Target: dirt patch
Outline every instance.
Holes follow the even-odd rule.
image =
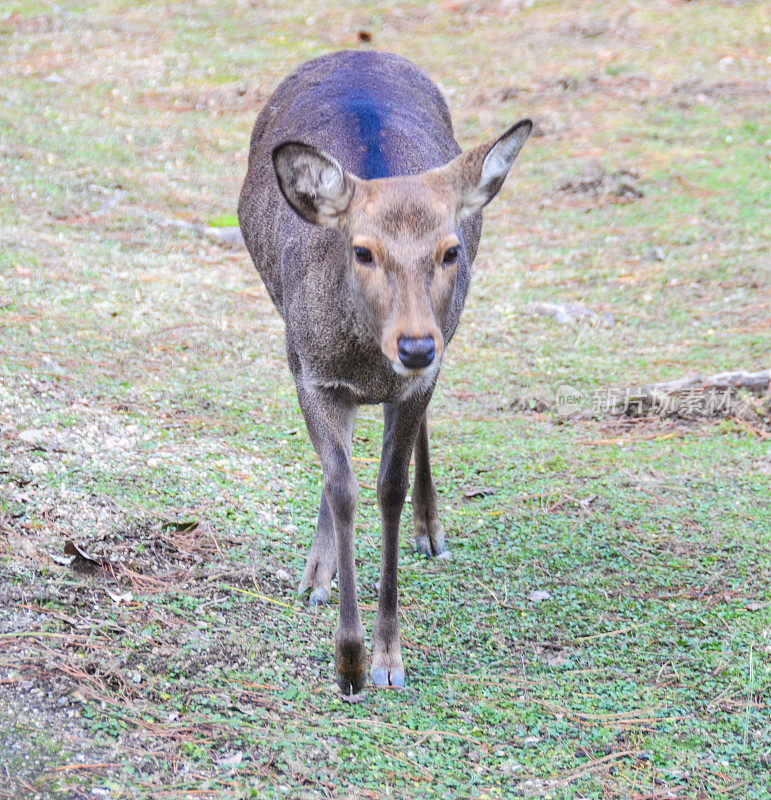
[[[644,197],[644,193],[639,186],[640,174],[633,170],[625,169],[610,172],[605,170],[597,161],[587,163],[575,176],[565,176],[558,180],[555,191],[565,194],[589,199],[597,203],[602,202],[628,203]]]
[[[679,107],[687,107],[694,103],[705,103],[720,99],[731,99],[741,97],[767,97],[771,92],[769,84],[731,81],[715,82],[711,83],[695,79],[675,84],[671,89],[671,93],[678,101]]]

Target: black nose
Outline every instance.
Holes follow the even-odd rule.
[[[420,338],[400,337],[398,340],[398,353],[401,363],[406,367],[410,369],[421,369],[430,365],[434,359],[435,355],[435,343],[432,337],[428,336]]]

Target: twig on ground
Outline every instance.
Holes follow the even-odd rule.
[[[610,754],[601,758],[590,761],[579,770],[567,774],[549,783],[554,787],[565,786],[587,775],[605,771],[616,761],[625,758],[637,757],[642,751],[638,750],[628,750]]]
[[[228,585],[223,585],[223,587],[232,591],[248,595],[259,599],[294,611],[302,611],[305,609],[280,601],[276,600],[265,595],[241,588]]]

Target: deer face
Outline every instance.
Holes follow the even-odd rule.
[[[397,372],[404,375],[418,375],[438,367],[443,351],[445,321],[454,293],[458,259],[462,245],[456,233],[458,222],[448,183],[436,177],[420,176],[416,178],[391,178],[362,182],[357,187],[341,226],[347,245],[354,302],[367,327],[380,344],[383,353]]]
[[[280,188],[292,208],[308,222],[340,229],[346,244],[350,292],[357,311],[397,374],[416,377],[438,368],[445,344],[443,334],[455,288],[458,259],[464,257],[459,231],[461,220],[479,211],[497,192],[531,129],[529,121],[518,124],[497,141],[463,153],[444,167],[415,176],[361,180],[346,172],[331,156],[307,145],[291,142],[278,146],[272,154]]]

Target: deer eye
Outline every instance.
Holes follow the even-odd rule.
[[[459,247],[455,246],[447,249],[444,255],[443,260],[443,264],[450,264],[454,263],[457,259],[459,251]]]
[[[357,246],[353,248],[356,260],[360,263],[364,264],[368,264],[373,262],[372,252],[368,249],[364,247]]]

